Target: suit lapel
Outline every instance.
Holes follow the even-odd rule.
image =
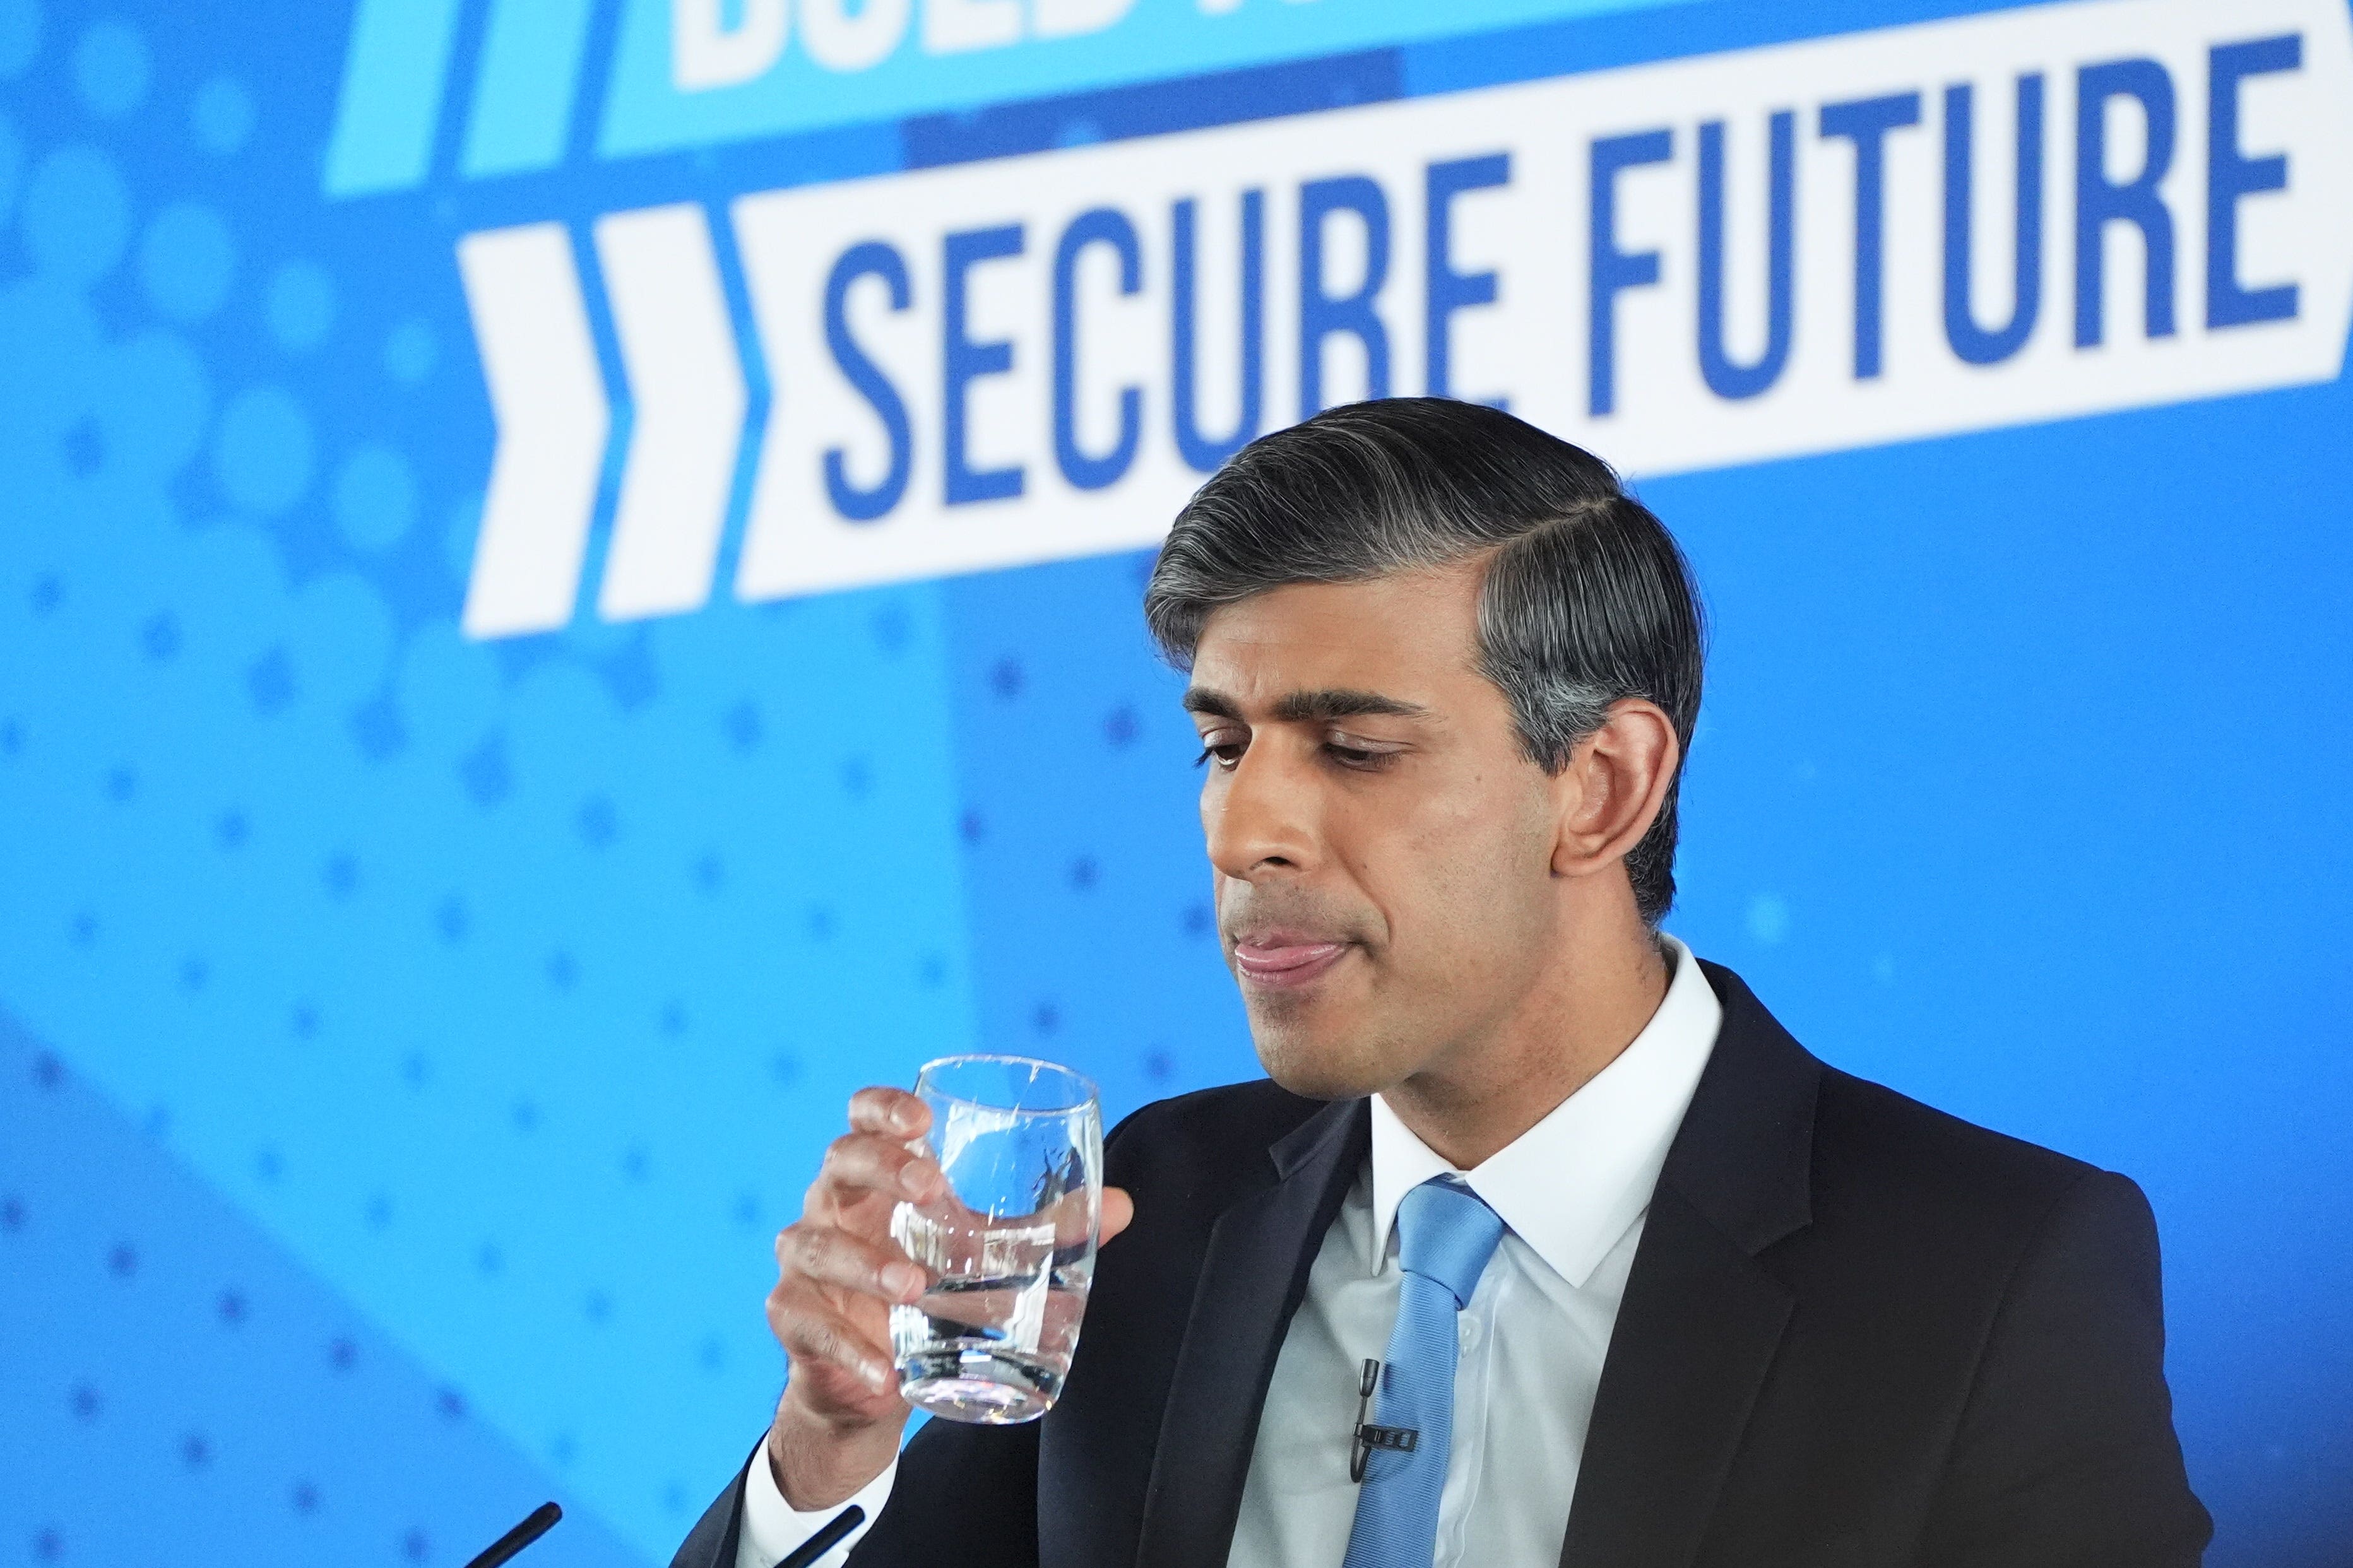
[[[1787,1034],[1736,975],[1713,964],[1703,966],[1724,1007],[1724,1025],[1653,1195],[1600,1380],[1561,1559],[1563,1568],[1685,1568],[1696,1553],[1793,1305],[1791,1293],[1757,1262],[1757,1253],[1810,1223],[1812,1120],[1821,1066]]]
[[[1369,1149],[1369,1119],[1364,1100],[1330,1104],[1272,1147],[1273,1182],[1229,1206],[1212,1230],[1178,1355],[1149,1482],[1136,1560],[1138,1568],[1209,1568],[1224,1562],[1230,1543],[1263,1401],[1284,1332],[1303,1295],[1313,1260]]]
[[[1562,1552],[1562,1568],[1682,1568],[1692,1560],[1791,1307],[1788,1294],[1663,1184],[1651,1206],[1602,1374]]]

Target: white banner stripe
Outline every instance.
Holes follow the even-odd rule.
[[[469,637],[491,637],[559,627],[573,613],[611,418],[567,233],[563,224],[543,223],[469,235],[458,242],[458,261],[494,413],[497,441],[462,623]]]
[[[597,605],[603,617],[616,620],[691,610],[706,602],[712,585],[748,401],[707,223],[699,205],[684,204],[613,215],[595,224],[595,239],[629,386],[634,422],[614,531]]]

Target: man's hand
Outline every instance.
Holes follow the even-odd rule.
[[[892,1088],[860,1090],[849,1101],[850,1131],[832,1143],[805,1202],[803,1217],[776,1238],[779,1279],[767,1301],[767,1318],[792,1366],[766,1447],[776,1483],[788,1504],[803,1512],[842,1502],[888,1468],[911,1410],[902,1398],[889,1345],[888,1309],[917,1300],[931,1281],[889,1235],[892,1215],[899,1201],[922,1203],[944,1194],[945,1183],[938,1163],[909,1147],[929,1131],[930,1112],[919,1098]],[[1133,1217],[1133,1201],[1120,1188],[1104,1189],[1099,1239],[1108,1243]]]

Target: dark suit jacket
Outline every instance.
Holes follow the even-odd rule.
[[[2131,1181],[1952,1118],[1820,1063],[1784,1031],[1736,975],[1704,966],[1725,1008],[1722,1031],[1654,1193],[1599,1384],[1560,1562],[1569,1568],[2189,1568],[2211,1532],[2184,1473],[2164,1376],[2158,1242],[2147,1204]],[[1060,1402],[1043,1421],[1008,1428],[930,1422],[907,1447],[891,1501],[851,1560],[861,1568],[1223,1568],[1274,1358],[1322,1239],[1369,1150],[1366,1102],[1315,1103],[1263,1081],[1191,1094],[1139,1110],[1108,1143],[1108,1177],[1135,1196],[1134,1228],[1102,1254],[1080,1346]],[[741,1513],[741,1477],[695,1526],[673,1568],[733,1568]]]

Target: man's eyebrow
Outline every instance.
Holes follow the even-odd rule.
[[[1210,689],[1193,687],[1187,689],[1181,699],[1182,706],[1189,711],[1224,719],[1239,721],[1241,717],[1239,705],[1224,695]]]
[[[1295,691],[1285,695],[1274,703],[1271,718],[1277,722],[1307,723],[1369,714],[1419,719],[1430,711],[1422,706],[1371,691],[1345,688]],[[1209,688],[1188,688],[1180,700],[1188,711],[1239,721],[1244,718],[1238,703],[1232,699]]]
[[[1345,688],[1290,692],[1274,703],[1273,717],[1282,722],[1316,722],[1343,718],[1371,715],[1419,718],[1426,716],[1429,710],[1422,706],[1371,691]]]

